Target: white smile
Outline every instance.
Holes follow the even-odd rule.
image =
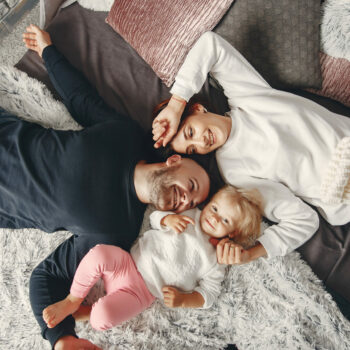
[[[210,131],[212,130],[208,129],[208,136],[209,144],[210,148],[215,142],[215,139],[214,134]]]

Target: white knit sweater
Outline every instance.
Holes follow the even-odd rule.
[[[187,100],[201,88],[209,72],[221,85],[228,100],[232,122],[232,129],[228,140],[216,153],[217,161],[222,175],[226,182],[242,187],[254,187],[260,189],[265,201],[264,216],[278,224],[266,229],[260,240],[270,257],[287,254],[308,240],[318,227],[318,218],[315,212],[298,197],[317,207],[322,215],[332,224],[343,224],[350,221],[350,205],[343,202],[334,204],[325,203],[327,195],[330,203],[335,203],[334,197],[347,196],[349,184],[350,158],[350,118],[338,115],[307,99],[271,88],[240,53],[219,36],[209,31],[201,36],[189,53],[177,76],[171,92]]]
[[[182,214],[189,216],[195,220],[195,226],[189,224],[184,232],[179,234],[165,227],[160,224],[162,218],[166,215],[174,213],[168,212],[154,211],[150,216],[151,226],[155,229],[147,231],[136,241],[131,250],[131,254],[150,292],[157,298],[163,299],[162,287],[166,285],[174,286],[184,292],[198,291],[203,297],[205,302],[202,308],[209,308],[213,303],[221,291],[221,282],[223,281],[225,272],[225,266],[217,264],[216,251],[209,241],[210,237],[202,232],[199,225],[200,209],[191,209]]]

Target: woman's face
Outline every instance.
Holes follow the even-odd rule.
[[[206,154],[213,151],[223,145],[226,141],[229,135],[231,128],[231,119],[228,117],[218,115],[206,111],[203,106],[198,105],[197,110],[183,121],[177,133],[170,144],[177,153],[190,154]]]

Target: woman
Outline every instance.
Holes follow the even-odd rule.
[[[197,42],[191,50],[177,75],[176,80],[171,90],[172,96],[167,107],[154,119],[153,128],[155,147],[165,146],[169,143],[176,152],[205,154],[218,149],[216,157],[221,174],[226,182],[239,187],[254,187],[259,189],[265,200],[264,215],[276,224],[266,229],[259,240],[260,244],[250,250],[250,255],[244,254],[247,258],[239,261],[247,262],[266,255],[270,257],[285,255],[300,246],[312,236],[318,227],[318,217],[315,211],[301,200],[316,206],[323,217],[332,225],[341,225],[350,222],[350,186],[349,182],[350,162],[350,119],[333,113],[311,101],[295,95],[271,88],[267,83],[243,57],[226,41],[214,33],[206,32]],[[208,73],[222,86],[231,110],[225,117],[208,112],[202,105],[196,104],[187,108],[189,114],[179,126],[181,115],[186,106],[186,102],[202,87]],[[234,253],[228,252],[224,242],[220,243],[218,254],[219,261]]]

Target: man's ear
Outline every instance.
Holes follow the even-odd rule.
[[[176,165],[181,163],[182,158],[179,154],[175,154],[171,156],[172,157],[167,158],[166,162],[165,162],[167,167],[172,167],[170,166]]]
[[[206,113],[207,111],[207,110],[203,105],[199,103],[195,103],[193,106],[193,110],[196,111],[203,113]]]

